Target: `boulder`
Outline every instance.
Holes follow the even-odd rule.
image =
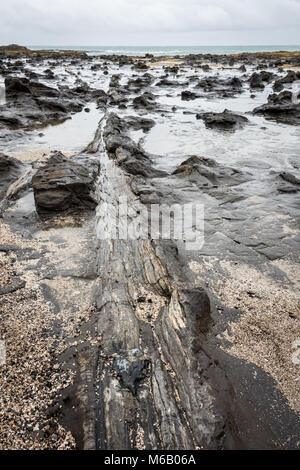
[[[35,201],[37,212],[43,215],[65,211],[72,211],[93,210],[96,206],[96,201],[93,194],[95,187],[95,180],[98,170],[98,163],[91,157],[89,157],[89,162],[80,157],[72,158],[68,158],[58,151],[48,160],[46,164],[37,171],[32,180]]]
[[[252,74],[250,78],[250,87],[253,88],[264,88],[264,85],[261,74],[259,74],[255,72],[255,73]]]
[[[55,88],[49,87],[43,84],[38,82],[32,81],[26,78],[12,77],[9,76],[5,78],[5,90],[8,97],[16,96],[25,94],[30,95],[34,97],[56,97],[60,94]]]
[[[197,94],[194,93],[188,90],[185,90],[181,92],[181,98],[183,101],[187,101],[196,99],[197,98]]]
[[[243,128],[248,121],[246,117],[233,113],[225,109],[223,113],[200,113],[196,115],[196,119],[202,119],[208,128],[213,128],[223,130],[234,130],[238,129]]]
[[[284,91],[278,94],[273,94],[269,95],[267,104],[258,107],[253,110],[253,114],[261,114],[268,118],[277,120],[278,122],[282,122],[287,124],[296,125],[300,124],[300,103],[294,103],[292,99],[293,95],[290,91]]]
[[[197,185],[202,190],[208,191],[213,188],[220,188],[224,186],[234,186],[249,180],[249,175],[230,167],[226,167],[219,164],[212,159],[203,157],[192,156],[183,162],[172,174],[182,178],[187,178],[192,183]]]
[[[136,108],[145,108],[150,110],[156,107],[155,98],[155,96],[151,93],[145,93],[133,99],[133,107]]]

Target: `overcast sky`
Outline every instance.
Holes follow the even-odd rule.
[[[264,44],[269,45],[300,44],[300,0],[91,0],[0,0],[0,44],[17,43],[27,45],[253,45]]]

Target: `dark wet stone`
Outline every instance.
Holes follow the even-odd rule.
[[[113,106],[120,105],[127,103],[128,99],[126,95],[122,92],[122,90],[116,88],[115,90],[110,92],[108,95],[109,100],[109,104]]]
[[[260,74],[260,77],[263,82],[269,83],[277,76],[272,72],[266,71],[262,71]]]
[[[59,212],[69,210],[80,210],[87,209],[92,210],[96,207],[96,202],[93,195],[95,180],[96,165],[94,160],[92,170],[78,158],[74,159],[67,158],[62,154],[58,152],[48,160],[46,164],[37,171],[32,180],[32,184],[37,212],[41,214],[48,214],[54,212]]]
[[[179,73],[179,67],[177,66],[168,66],[164,68],[167,74],[168,73],[176,75]]]
[[[150,360],[146,359],[142,359],[137,357],[141,354],[134,354],[134,351],[129,351],[127,357],[126,355],[114,358],[113,367],[117,374],[120,379],[121,385],[131,391],[134,396],[137,394],[138,385],[145,379],[149,371]]]
[[[273,86],[273,90],[276,92],[278,92],[284,89],[284,85],[278,81],[276,81]]]
[[[152,84],[154,80],[154,78],[151,74],[147,73],[146,73],[141,76],[135,79],[129,79],[127,85],[128,88],[134,90],[139,90]]]
[[[59,90],[48,86],[36,81],[32,81],[27,78],[11,77],[6,77],[5,81],[6,91],[6,104],[0,107],[0,123],[4,126],[11,128],[32,128],[49,123],[62,121],[69,117],[72,112],[78,112],[82,110],[86,101],[92,98],[92,91],[89,87],[82,84],[72,90],[65,86],[61,86]]]
[[[196,115],[196,119],[200,119],[204,120],[206,127],[210,128],[214,128],[224,130],[233,130],[243,128],[248,121],[246,117],[233,113],[227,110],[222,113],[200,113]]]
[[[0,153],[0,201],[5,195],[7,190],[11,183],[12,183],[19,178],[24,170],[24,165],[18,160],[14,158]]]
[[[26,282],[22,280],[18,279],[16,279],[10,284],[0,286],[0,295],[5,295],[11,293],[12,293],[25,287],[26,286]]]
[[[151,156],[142,150],[133,140],[128,137],[127,132],[129,128],[128,123],[126,119],[122,120],[114,114],[111,114],[107,120],[103,135],[107,150],[110,156],[115,159],[116,163],[129,173],[136,176],[142,176],[146,177],[161,176],[165,175],[165,172],[153,168],[151,164]]]
[[[293,96],[291,92],[286,90],[278,94],[275,93],[268,96],[268,102],[276,105],[285,104],[291,104],[292,102],[292,96]]]
[[[289,172],[281,172],[279,176],[284,180],[294,185],[300,185],[300,178],[296,176]]]
[[[255,72],[254,72],[250,78],[250,87],[253,88],[264,88],[264,84],[261,75]]]
[[[284,92],[281,93],[285,93],[280,97],[273,97],[271,102],[256,108],[253,111],[254,114],[261,114],[268,118],[272,119],[288,124],[295,125],[299,125],[300,121],[300,104],[296,104],[287,102],[288,97],[289,95]],[[276,104],[276,101],[279,102],[279,104]]]
[[[68,110],[65,104],[56,100],[44,99],[38,99],[37,102],[39,106],[42,110],[47,110],[52,112],[56,112],[64,114],[68,114]]]
[[[186,101],[193,100],[197,98],[197,94],[194,93],[188,90],[184,90],[186,91],[182,91],[181,95],[181,99],[184,101]]]
[[[58,97],[59,93],[56,89],[47,86],[41,83],[37,82],[33,82],[26,78],[12,77],[5,77],[5,88],[7,97],[13,96],[17,97],[15,96],[26,94],[31,95],[35,97],[43,96],[52,97]]]
[[[0,46],[0,51],[14,51],[19,52],[17,51],[27,52],[25,51],[29,52],[31,50],[26,47],[15,44],[10,44],[8,45]]]
[[[151,93],[144,93],[144,94],[133,99],[133,107],[136,108],[142,108],[151,109],[155,108],[156,105],[155,100],[155,96]]]
[[[139,117],[140,116],[129,116],[126,120],[126,125],[131,128],[135,130],[139,130],[141,129],[145,131],[147,131],[151,129],[151,128],[155,126],[155,121],[151,119]]]
[[[243,84],[242,86],[242,81],[238,78],[236,77],[234,77],[227,82],[229,87],[233,88],[238,89],[242,88]]]
[[[110,88],[114,88],[119,86],[119,82],[121,78],[121,75],[119,74],[116,74],[112,75],[109,85]]]
[[[211,320],[211,308],[210,301],[209,297],[207,293],[204,289],[200,287],[189,289],[183,289],[179,291],[179,301],[182,306],[184,311],[187,316],[193,318],[196,329],[193,333],[197,336],[200,334],[205,334],[208,329],[209,323]]]
[[[179,82],[172,80],[167,79],[169,78],[162,78],[158,83],[157,81],[156,86],[164,86],[168,87],[179,86]]]
[[[14,251],[18,250],[18,247],[14,245],[4,244],[0,244],[0,252],[4,252],[6,253],[10,251]]]
[[[105,91],[103,90],[97,90],[97,104],[100,106],[105,106],[107,103],[109,98]]]
[[[140,71],[141,70],[147,70],[148,68],[147,64],[145,62],[139,61],[134,64],[133,69]]]
[[[215,187],[219,188],[223,186],[232,186],[237,185],[249,180],[250,176],[238,170],[228,167],[224,167],[213,160],[209,158],[193,156],[182,163],[173,173],[173,175],[186,178],[197,185],[200,189],[207,191]]]
[[[238,77],[234,77],[229,79],[223,80],[216,77],[208,77],[200,80],[195,86],[197,88],[201,88],[205,91],[211,93],[217,94],[219,97],[224,98],[237,95],[236,94],[241,94],[243,86],[242,81]]]
[[[292,83],[295,81],[300,79],[300,73],[298,70],[297,72],[289,70],[286,76],[278,80],[279,83],[283,84],[287,84]]]

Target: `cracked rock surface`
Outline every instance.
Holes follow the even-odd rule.
[[[299,57],[245,54],[238,57],[195,55],[173,58],[109,56],[90,57],[83,54],[49,53],[39,56],[22,49],[13,57],[0,49],[4,92],[0,121],[0,337],[6,344],[6,364],[0,366],[0,449],[295,449],[299,447],[299,366],[293,361],[299,337],[299,125],[296,105],[292,101],[292,87],[298,76]],[[192,212],[185,213],[185,228],[196,240],[174,235],[152,213],[153,205],[160,205],[163,219],[172,221],[177,210],[192,203],[204,207],[204,227],[196,225]],[[119,213],[122,200],[126,199],[128,214]],[[71,145],[68,135],[79,138],[80,146]],[[287,73],[280,68],[287,62],[291,69]],[[113,226],[117,216],[121,225]]]

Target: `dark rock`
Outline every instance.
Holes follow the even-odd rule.
[[[124,170],[130,174],[137,176],[151,177],[156,176],[164,176],[165,172],[153,168],[151,164],[151,156],[142,150],[133,140],[128,137],[127,132],[131,122],[127,123],[126,119],[122,120],[114,114],[112,114],[108,117],[103,134],[104,141],[109,155],[116,161],[117,165],[121,166]]]
[[[26,94],[31,95],[35,97],[58,97],[59,93],[58,90],[55,89],[38,82],[33,82],[26,78],[10,77],[5,77],[5,88],[7,96],[17,96],[21,94]]]
[[[117,374],[120,379],[122,386],[130,390],[134,396],[137,394],[137,390],[139,383],[146,378],[149,368],[150,362],[146,359],[139,358],[140,354],[134,351],[129,351],[127,356],[121,356],[114,359],[113,368],[117,373]]]
[[[0,244],[0,252],[3,252],[8,253],[10,251],[14,251],[18,250],[18,247],[14,245],[2,244]]]
[[[271,72],[267,71],[262,71],[260,74],[261,80],[264,82],[270,83],[274,78],[275,76],[275,74]]]
[[[300,104],[287,103],[288,95],[284,94],[281,98],[273,98],[273,100],[283,100],[281,103],[277,104],[271,101],[270,103],[261,106],[254,109],[253,112],[255,114],[262,114],[267,118],[277,120],[275,121],[286,123],[286,124],[297,125],[300,123]]]
[[[142,108],[151,109],[155,108],[156,104],[155,101],[155,96],[151,93],[144,93],[144,94],[133,99],[133,107],[136,108]]]
[[[22,280],[18,279],[16,279],[11,283],[6,285],[0,286],[0,295],[5,295],[11,293],[12,293],[25,287],[26,286],[26,282]]]
[[[143,131],[147,131],[151,129],[155,125],[155,121],[151,119],[139,117],[140,116],[129,116],[126,120],[126,125],[131,128],[135,130],[139,130],[142,129]]]
[[[292,102],[292,94],[291,92],[286,90],[278,94],[273,94],[269,95],[268,100],[269,103],[276,104],[291,104]]]
[[[133,69],[138,70],[146,70],[148,69],[148,65],[144,62],[140,61],[134,64]]]
[[[1,46],[0,47],[0,51],[22,51],[27,52],[31,50],[26,47],[15,44],[9,44],[11,45]]]
[[[24,165],[18,160],[14,158],[0,153],[0,201],[5,195],[7,190],[11,183],[12,183],[18,179],[24,170]]]
[[[54,212],[81,210],[86,209],[93,210],[96,206],[96,202],[93,194],[95,182],[95,177],[98,170],[98,164],[90,156],[90,163],[79,158],[67,158],[62,154],[58,152],[48,160],[46,164],[37,171],[32,180],[32,184],[37,211],[41,214],[48,214]]]
[[[255,72],[255,74],[254,72],[250,78],[250,87],[253,88],[264,88],[264,86],[261,75]]]
[[[38,99],[37,102],[39,106],[42,110],[47,110],[53,112],[58,112],[63,114],[67,114],[68,112],[68,110],[65,104],[56,100],[52,100],[48,99],[49,100],[42,99]]]
[[[97,104],[100,106],[105,106],[107,103],[109,98],[105,91],[103,90],[97,90]]]
[[[203,157],[192,156],[181,164],[173,173],[173,175],[186,178],[203,190],[207,191],[214,187],[229,186],[234,186],[249,180],[249,176],[238,170],[220,165],[212,159]]]
[[[278,92],[284,89],[284,85],[292,83],[295,81],[300,79],[300,73],[298,72],[292,71],[288,71],[287,75],[283,77],[276,80],[273,87],[274,91]]]
[[[212,93],[217,93],[219,97],[223,98],[224,97],[229,97],[242,92],[242,87],[243,87],[242,83],[240,79],[236,77],[226,80],[221,80],[216,77],[208,77],[199,81],[195,86],[196,88],[200,88],[204,89],[204,91]]]
[[[281,172],[279,176],[284,180],[292,184],[296,185],[300,185],[300,178],[296,176],[291,173],[287,172]]]
[[[209,324],[211,320],[211,311],[210,300],[205,290],[200,287],[189,289],[183,289],[179,291],[179,301],[185,313],[188,317],[193,318],[194,325],[195,329],[194,332],[195,336],[203,335],[207,332]]]
[[[276,92],[278,92],[284,89],[284,85],[279,81],[276,81],[273,86],[273,90]]]
[[[246,117],[239,115],[233,113],[227,110],[222,113],[198,113],[195,118],[204,120],[206,127],[210,128],[214,128],[224,130],[233,130],[243,128],[248,121]]]
[[[152,84],[154,80],[154,78],[151,74],[147,73],[146,73],[142,75],[142,76],[135,79],[130,79],[127,84],[127,87],[130,89],[135,90],[139,90]]]
[[[8,77],[6,78],[5,79],[5,90],[7,95],[16,94],[21,94],[25,93],[27,94],[31,94],[31,91],[29,87],[29,80],[24,78]]]
[[[119,74],[114,74],[116,75],[112,75],[109,85],[110,88],[115,88],[119,86],[119,82],[121,78],[121,75]]]
[[[166,67],[165,68],[166,73],[168,73],[176,75],[179,73],[179,67],[175,66],[169,67],[170,66]]]
[[[53,71],[51,69],[47,69],[44,71],[45,77],[46,79],[50,79],[51,80],[55,79],[55,75]]]
[[[181,98],[184,102],[185,101],[193,100],[197,98],[197,95],[194,93],[190,91],[186,90],[184,92],[183,90],[181,94]]]
[[[127,103],[128,100],[125,94],[121,93],[119,89],[118,89],[114,91],[113,91],[108,94],[109,102],[110,105],[121,105]]]
[[[234,77],[228,81],[228,86],[233,87],[231,88],[239,89],[243,87],[242,83],[240,79],[236,77]]]
[[[283,84],[287,84],[292,83],[295,81],[300,79],[300,72],[297,72],[289,70],[286,76],[278,80],[279,83]]]
[[[169,87],[178,86],[179,84],[178,82],[170,80],[166,78],[162,78],[159,82],[156,83],[156,86],[165,86]]]

